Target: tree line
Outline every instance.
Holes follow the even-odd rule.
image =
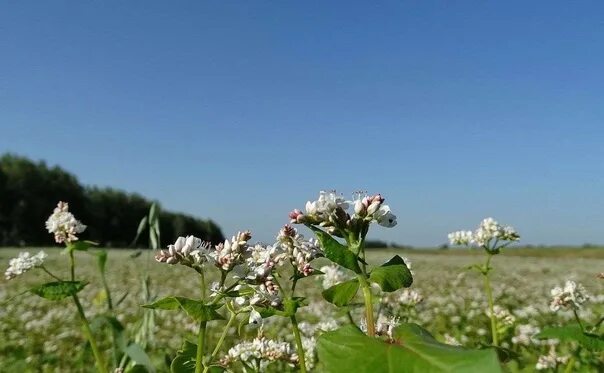
[[[44,222],[52,212],[58,201],[65,201],[69,203],[70,211],[81,221],[89,227],[83,234],[81,238],[94,241],[105,247],[128,247],[135,236],[140,220],[147,214],[152,202],[140,195],[109,188],[82,186],[74,175],[57,166],[49,167],[44,161],[34,162],[27,158],[11,154],[5,154],[0,159],[0,246],[47,246],[53,243],[51,235],[46,231]],[[216,243],[225,239],[218,225],[211,220],[200,219],[189,215],[162,211],[159,218],[163,246],[175,241],[178,236],[192,234],[205,240]],[[147,247],[145,234],[137,245]]]

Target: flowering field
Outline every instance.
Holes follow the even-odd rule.
[[[500,345],[510,350],[505,366],[510,371],[535,371],[541,355],[541,367],[549,361],[562,372],[571,354],[577,356],[577,344],[535,339],[531,337],[544,327],[570,323],[575,319],[572,311],[563,309],[553,312],[550,307],[552,300],[551,289],[570,279],[583,284],[590,298],[578,311],[582,320],[593,325],[604,312],[604,281],[595,276],[604,270],[604,256],[599,249],[551,250],[527,249],[502,254],[495,259],[491,280],[500,330]],[[465,268],[481,261],[481,251],[451,250],[447,252],[421,253],[416,250],[402,252],[414,275],[412,287],[387,294],[387,302],[375,306],[376,314],[400,317],[400,321],[411,321],[423,326],[442,342],[477,347],[490,344],[490,327],[481,275]],[[93,357],[82,334],[73,303],[68,299],[52,302],[31,294],[17,295],[29,287],[47,280],[43,271],[31,271],[21,277],[19,281],[2,281],[0,288],[0,301],[17,296],[0,308],[0,372],[62,372],[93,371]],[[146,343],[146,350],[157,371],[169,371],[168,364],[182,346],[183,337],[195,342],[198,324],[181,311],[156,310],[152,319],[142,317],[144,309],[139,306],[147,302],[141,280],[147,272],[150,276],[149,292],[152,297],[161,298],[169,295],[192,296],[198,292],[199,285],[196,272],[184,266],[169,266],[156,262],[148,251],[133,258],[134,251],[112,250],[108,254],[107,278],[114,300],[117,317],[123,324],[128,337]],[[316,357],[313,348],[318,333],[349,323],[346,312],[322,300],[323,285],[327,286],[352,276],[328,267],[323,269],[325,276],[312,276],[301,281],[298,286],[303,294],[309,297],[309,305],[299,310],[300,327],[307,352],[307,364],[312,370]],[[83,306],[91,320],[105,311],[105,297],[96,265],[96,257],[87,253],[77,253],[77,275],[92,282],[79,293]],[[287,318],[274,316],[264,320],[263,333],[272,340],[287,342],[292,350],[294,345]],[[219,355],[225,358],[230,347],[242,340],[252,340],[258,335],[258,326],[237,324],[231,327]],[[65,256],[58,249],[47,249],[46,265],[55,269],[55,273],[66,278],[69,271]],[[595,371],[603,366],[602,356],[586,349],[580,349],[578,356],[582,361],[583,371]],[[384,250],[368,251],[368,263],[380,264],[396,253]],[[19,254],[17,249],[2,249],[0,253],[0,266],[7,268],[9,259]],[[287,363],[277,361],[267,367],[269,371],[295,371]],[[352,308],[352,318],[361,319],[361,308]],[[109,335],[101,347],[110,356]],[[330,262],[320,257],[315,267],[325,267]],[[214,341],[220,338],[217,331],[207,337]],[[141,327],[143,318],[150,324]]]

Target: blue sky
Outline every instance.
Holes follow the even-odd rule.
[[[604,243],[604,42],[603,2],[437,2],[433,1],[333,2],[204,1],[158,2],[147,1],[19,2],[0,4],[0,152],[8,151],[60,165],[78,176],[82,183],[116,187],[159,200],[166,208],[216,220],[226,234],[248,227],[262,241],[271,241],[292,208],[301,208],[322,189],[336,189],[346,196],[357,190],[382,193],[400,220],[395,229],[375,228],[373,237],[422,247],[444,243],[448,231],[472,227],[488,215],[517,228],[525,243],[564,244]]]

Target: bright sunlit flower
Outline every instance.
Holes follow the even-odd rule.
[[[486,250],[497,253],[499,249],[511,243],[520,239],[519,235],[511,226],[503,226],[493,219],[489,217],[482,220],[479,226],[474,232],[470,231],[458,231],[450,233],[448,236],[450,243],[454,245],[474,245],[485,248]]]
[[[226,355],[221,360],[222,366],[227,366],[235,362],[242,361],[247,364],[251,364],[255,366],[257,360],[261,361],[261,370],[264,370],[270,362],[281,360],[293,364],[298,363],[298,357],[288,342],[280,342],[268,339],[263,336],[260,336],[251,341],[245,341],[238,344],[229,349]]]
[[[9,266],[5,272],[5,278],[8,280],[12,279],[28,271],[33,268],[41,266],[48,255],[41,250],[38,254],[31,256],[29,252],[22,252],[15,258],[9,260]]]
[[[86,226],[76,219],[73,214],[69,212],[68,203],[64,202],[59,202],[57,206],[47,220],[45,224],[49,233],[54,234],[55,241],[58,243],[70,242],[79,240],[76,234],[82,233],[86,228]]]
[[[560,307],[577,309],[581,308],[583,303],[585,303],[589,298],[589,296],[582,284],[578,284],[568,279],[565,284],[564,288],[556,287],[551,290],[552,300],[550,304],[550,309],[555,312],[562,308]]]

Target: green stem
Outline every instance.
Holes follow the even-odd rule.
[[[47,269],[46,269],[43,265],[39,267],[49,275],[58,281],[60,282],[64,281],[62,279],[56,276]]]
[[[568,362],[564,371],[564,373],[568,373],[572,372],[572,371],[574,364],[574,356],[571,356]]]
[[[86,317],[82,306],[77,295],[74,294],[72,297],[76,306],[81,320],[83,325],[84,333],[89,342],[94,356],[96,361],[98,371],[101,373],[105,373],[108,372],[105,364],[104,359],[100,351],[92,334],[89,323]]]
[[[497,323],[496,317],[494,313],[494,305],[492,291],[489,276],[490,268],[489,266],[492,256],[493,255],[489,254],[487,259],[483,273],[485,290],[487,296],[490,314],[492,341],[493,346],[498,346],[499,342],[498,340]]]
[[[577,313],[576,309],[573,308],[573,313],[576,320],[580,327],[582,332],[585,333],[585,330],[583,325]]]
[[[75,262],[73,250],[69,250],[70,262],[70,275],[71,281],[75,281]]]
[[[218,342],[211,355],[209,360],[210,364],[215,358],[220,350],[220,346],[221,347],[232,324],[236,319],[237,314],[231,311],[231,315],[220,337]],[[204,373],[208,372],[210,366],[206,366],[203,371]]]
[[[203,359],[204,346],[207,321],[201,321],[200,324],[198,336],[198,343],[197,347],[196,356],[195,373],[202,373],[202,368],[204,368]]]
[[[301,336],[297,321],[295,315],[291,315],[290,317],[293,329],[294,336],[295,338],[299,361],[300,371],[302,373],[307,373],[305,359],[305,354],[301,338]]]
[[[365,302],[366,320],[367,328],[367,334],[372,337],[375,336],[375,327],[373,311],[372,295],[370,286],[366,279],[364,274],[358,274],[358,278],[363,291],[364,298]]]

